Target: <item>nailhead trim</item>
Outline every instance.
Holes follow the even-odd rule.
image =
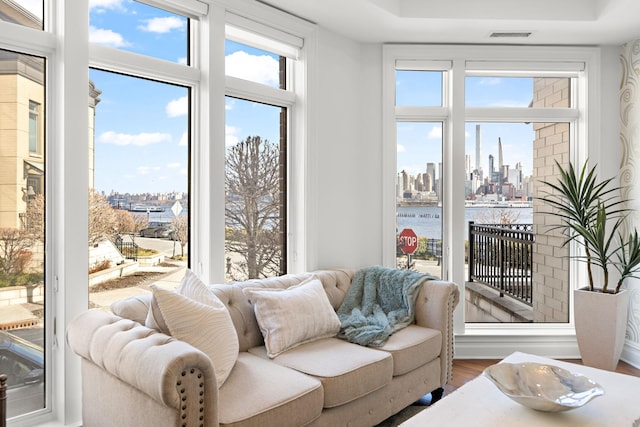
[[[204,377],[201,371],[192,367],[191,369],[182,371],[179,377],[185,377],[179,379],[176,383],[176,387],[182,403],[180,407],[180,416],[182,420],[181,426],[186,427],[190,425],[197,425],[195,424],[189,424],[189,420],[187,418],[187,410],[190,402],[197,402],[193,395],[189,400],[187,404],[188,396],[187,389],[184,385],[189,383],[191,381],[199,380],[197,384],[199,389],[198,395],[200,396],[197,403],[198,407],[196,411],[200,414],[198,427],[204,427],[204,383],[203,379]],[[191,377],[195,377],[195,379],[187,378],[187,376]]]

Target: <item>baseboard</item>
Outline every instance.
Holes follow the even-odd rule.
[[[456,335],[455,339],[454,358],[459,359],[501,359],[517,351],[533,354],[545,357],[569,359],[580,358],[579,352],[575,336],[565,335],[512,335],[508,336],[502,335],[465,335]]]
[[[624,345],[621,360],[635,367],[640,369],[640,344],[632,342],[627,340]]]
[[[580,355],[575,337],[551,335],[547,336],[541,335],[530,336],[524,335],[515,336],[495,335],[457,335],[455,338],[454,359],[501,359],[517,351],[528,353],[550,358],[579,359]],[[620,360],[640,369],[640,344],[626,340]]]

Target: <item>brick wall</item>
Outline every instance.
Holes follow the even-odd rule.
[[[559,231],[550,230],[550,225],[557,224],[558,218],[543,214],[551,208],[537,199],[542,196],[541,190],[550,190],[541,181],[555,182],[557,179],[556,160],[564,167],[569,164],[569,123],[534,123],[535,138],[533,148],[534,202],[533,206],[534,230],[536,234],[536,242],[534,246],[533,273],[533,300],[534,322],[569,322],[569,247],[562,247],[564,239]],[[534,94],[533,107],[569,107],[570,97],[569,78],[536,78],[534,84]]]

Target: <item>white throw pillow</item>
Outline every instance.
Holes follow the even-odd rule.
[[[331,305],[320,280],[316,278],[312,278],[296,286],[286,289],[260,288],[246,288],[242,290],[254,305],[255,315],[263,336],[268,356],[272,358],[287,350],[308,342],[334,336],[340,331],[340,321],[336,313]]]
[[[207,354],[212,361],[219,388],[226,381],[237,359],[239,349],[238,338],[229,313],[223,303],[218,300],[220,307],[201,303],[186,296],[151,285],[153,296],[152,307],[156,306],[159,311],[153,315],[159,325],[165,324],[171,335],[175,338],[188,343]]]
[[[202,282],[198,276],[189,269],[187,268],[184,276],[176,290],[176,292],[201,303],[213,306],[219,308],[226,308],[224,304],[215,294],[212,289]]]
[[[183,277],[179,285],[176,289],[176,293],[178,293],[201,303],[213,306],[217,308],[226,308],[224,305],[210,288],[205,285],[193,271],[187,268]],[[148,311],[144,322],[145,326],[159,331],[170,336],[169,330],[160,312],[156,301],[150,296]]]

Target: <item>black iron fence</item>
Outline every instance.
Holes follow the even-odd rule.
[[[117,236],[115,240],[115,245],[125,259],[131,259],[137,262],[138,254],[138,245],[132,241],[125,241],[121,236]]]
[[[532,281],[533,247],[535,239],[531,224],[477,224],[469,221],[469,255],[468,259],[469,271],[469,281],[482,283],[499,291],[501,296],[508,295],[528,305],[532,305]]]

